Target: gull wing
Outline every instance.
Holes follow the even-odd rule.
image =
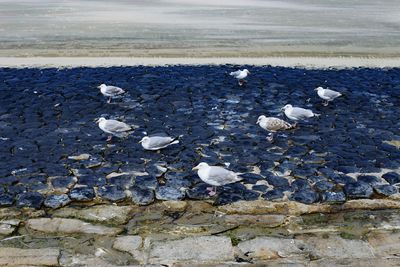
[[[121,94],[125,92],[124,90],[118,87],[114,86],[107,86],[106,89],[106,93],[112,95],[116,95]]]
[[[150,138],[149,147],[152,148],[162,148],[168,146],[174,139],[170,137],[157,136],[153,136],[151,137]]]
[[[214,181],[220,184],[221,185],[223,185],[236,182],[241,180],[243,178],[241,178],[237,176],[239,175],[234,172],[230,171],[218,166],[211,166],[210,168],[209,175],[209,179]]]
[[[239,71],[231,72],[230,75],[236,77],[241,74],[241,70],[237,70]]]
[[[297,107],[294,107],[292,110],[291,114],[293,117],[300,118],[309,118],[314,116],[314,114],[311,110]]]
[[[133,130],[132,127],[127,124],[123,122],[121,122],[114,120],[107,120],[107,121],[104,128],[108,131],[111,132],[115,133],[119,133],[128,131]]]
[[[270,117],[268,118],[267,119],[267,130],[278,131],[285,130],[293,128],[293,126],[287,122],[278,118]]]
[[[333,99],[338,97],[342,95],[342,94],[336,91],[329,89],[324,89],[323,94],[325,96],[331,99]]]

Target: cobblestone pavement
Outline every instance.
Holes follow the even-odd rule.
[[[400,69],[379,69],[307,70],[296,68],[264,67],[247,67],[252,72],[245,87],[241,87],[227,74],[237,66],[171,66],[167,67],[130,67],[51,69],[0,69],[0,157],[0,206],[10,206],[54,209],[73,203],[95,202],[149,204],[157,200],[210,199],[205,185],[190,168],[202,161],[220,165],[229,164],[229,169],[243,173],[244,181],[219,188],[217,197],[211,198],[216,206],[242,200],[264,199],[273,201],[290,200],[306,203],[333,203],[362,198],[385,198],[398,195],[400,157],[399,134]],[[300,123],[298,129],[277,136],[273,144],[266,141],[267,132],[255,124],[260,114],[282,116],[280,109],[287,103],[308,108],[322,115]],[[135,133],[125,139],[116,139],[111,143],[106,143],[106,135],[97,127],[95,120],[101,116],[118,119],[136,127]],[[180,143],[158,152],[144,151],[138,142],[145,134],[163,133],[173,136],[183,135]],[[96,87],[101,83],[112,84],[124,88],[128,94],[108,104]],[[313,89],[318,86],[328,86],[344,95],[325,108]]]

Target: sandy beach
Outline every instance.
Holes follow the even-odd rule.
[[[37,67],[42,68],[46,67],[69,68],[82,66],[93,67],[126,66],[137,66],[141,65],[146,66],[188,65],[221,65],[225,64],[240,65],[246,65],[263,66],[267,65],[289,67],[316,68],[347,68],[360,67],[387,68],[400,67],[400,58],[373,58],[351,57],[278,57],[256,58],[221,58],[217,57],[211,58],[179,58],[157,57],[142,57],[138,58],[122,57],[31,57],[27,58],[19,57],[0,57],[0,67],[12,67],[16,68],[27,67]]]
[[[158,1],[74,1],[70,0],[42,1],[20,1],[0,0],[0,57],[171,57],[175,58],[186,57],[200,58],[216,57],[220,58],[243,57],[343,57],[400,57],[400,8],[396,0],[378,1],[369,0],[361,1],[317,1],[309,0],[263,1],[259,0],[201,1],[166,0]]]

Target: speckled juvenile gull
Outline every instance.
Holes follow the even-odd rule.
[[[179,143],[178,136],[177,138],[173,138],[168,136],[145,136],[139,141],[144,149],[149,150],[157,150],[162,149],[174,144],[178,144]]]
[[[243,80],[251,73],[246,69],[242,70],[238,70],[234,72],[231,72],[230,75],[237,79],[240,86],[241,86],[247,81]]]
[[[326,106],[328,105],[330,101],[332,101],[336,98],[341,96],[343,95],[339,92],[326,88],[320,87],[316,87],[318,88],[313,89],[318,92],[317,93],[319,97],[325,100],[324,106]]]
[[[216,187],[240,181],[243,178],[239,177],[240,173],[236,173],[228,170],[222,167],[216,166],[211,166],[204,162],[201,162],[191,170],[198,170],[198,175],[202,181],[213,186],[214,187],[206,189],[210,191],[208,195],[212,196],[216,194]]]
[[[281,119],[273,117],[267,117],[264,115],[262,115],[258,117],[257,124],[259,124],[261,128],[262,128],[270,132],[269,137],[267,137],[267,140],[271,142],[273,141],[273,133],[280,131],[290,130],[291,129],[295,128],[295,125],[293,125]]]
[[[299,120],[305,120],[309,118],[311,118],[315,116],[319,116],[321,114],[317,114],[315,113],[311,110],[298,107],[293,107],[292,105],[288,104],[289,105],[285,105],[282,109],[287,117],[292,120],[298,121]]]
[[[134,129],[133,127],[127,124],[126,123],[111,119],[108,120],[103,117],[102,117],[95,121],[99,124],[99,128],[110,135],[107,140],[107,141],[111,141],[112,136],[117,136],[115,137],[123,138],[129,135]]]
[[[108,101],[106,102],[110,103],[113,96],[114,97],[124,94],[125,92],[123,89],[115,86],[108,86],[104,84],[102,84],[99,86],[98,87],[103,95],[109,97]]]

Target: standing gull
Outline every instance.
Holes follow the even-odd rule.
[[[234,72],[232,72],[229,74],[238,80],[239,87],[240,86],[241,86],[247,81],[243,80],[251,73],[246,69],[242,70],[238,70]]]
[[[290,119],[296,121],[301,120],[305,120],[312,117],[321,115],[319,114],[313,113],[313,111],[309,109],[306,109],[298,107],[293,107],[292,105],[288,104],[283,107],[282,110],[284,110],[285,115]]]
[[[216,187],[240,181],[243,178],[239,177],[240,173],[236,173],[232,171],[226,170],[225,168],[217,166],[209,166],[207,163],[201,162],[191,170],[198,170],[198,175],[202,181],[208,184],[212,185],[212,187],[207,188],[210,196],[214,196],[216,193]]]
[[[104,84],[102,84],[99,86],[98,87],[103,95],[109,97],[107,103],[111,103],[112,96],[113,97],[115,97],[124,94],[125,92],[123,89],[115,86],[108,86]]]
[[[151,150],[153,151],[162,149],[174,144],[178,144],[179,142],[178,138],[182,136],[180,136],[176,138],[174,138],[167,136],[144,136],[139,142],[145,150]]]
[[[322,104],[325,106],[328,106],[329,102],[334,100],[336,98],[342,96],[342,94],[341,93],[330,89],[326,89],[322,87],[318,87],[314,89],[317,93],[319,97],[325,100],[326,101]]]
[[[259,124],[261,128],[262,128],[270,132],[268,137],[267,138],[268,141],[271,142],[273,141],[274,133],[281,131],[289,130],[295,128],[295,125],[293,125],[281,119],[273,117],[267,117],[264,115],[262,115],[258,117],[257,124]]]
[[[103,116],[96,121],[98,124],[100,129],[105,132],[109,134],[110,134],[107,140],[107,141],[111,141],[113,135],[114,136],[121,138],[127,137],[134,129],[130,125],[126,124],[126,123],[111,119],[107,120]]]

